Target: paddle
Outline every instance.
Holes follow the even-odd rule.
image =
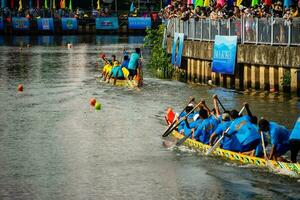
[[[173,121],[172,123],[167,129],[162,136],[163,137],[167,137],[180,123],[184,120],[182,119],[178,121]],[[185,115],[185,117],[189,116],[194,110],[202,104],[201,102],[197,104],[190,112]],[[182,114],[188,105],[188,104],[194,100],[194,98],[192,98],[187,105],[180,114],[179,117]]]
[[[185,136],[181,139],[177,141],[176,146],[181,146],[179,145],[183,144],[193,133],[192,129],[189,134]],[[195,128],[196,131],[199,125]]]
[[[261,138],[263,151],[264,155],[264,158],[267,160],[269,160],[267,156],[265,145],[263,134],[263,133],[264,132],[260,131]]]
[[[228,127],[219,139],[206,153],[206,155],[210,155],[217,147],[221,141],[222,141],[225,136],[226,132],[227,134],[230,129],[230,127]],[[240,116],[245,108],[245,105],[240,111],[238,115]]]
[[[219,103],[224,111],[225,113],[226,109],[225,108],[219,99],[218,97],[217,99],[218,103]]]

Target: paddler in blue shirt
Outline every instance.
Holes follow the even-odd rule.
[[[283,155],[289,150],[289,141],[290,133],[288,129],[283,126],[278,124],[274,122],[270,122],[265,119],[261,119],[259,122],[259,129],[264,132],[266,132],[270,135],[271,139],[271,145],[272,145],[269,157],[269,159],[280,160],[284,160],[280,157]]]
[[[251,151],[256,148],[260,141],[260,135],[258,132],[258,127],[252,122],[255,122],[256,117],[252,116],[248,103],[245,103],[244,105],[248,113],[248,115],[238,117],[238,113],[235,110],[231,112],[231,116],[233,120],[226,135],[230,137],[233,137],[231,142],[233,143],[230,146],[230,150],[238,152],[246,152]]]
[[[222,122],[221,122],[213,133],[210,137],[209,145],[210,144],[212,146],[217,137],[218,138],[222,136],[222,135],[227,129],[230,125],[231,124],[230,115],[227,113],[223,113],[221,117],[222,118]],[[230,146],[231,142],[232,139],[229,137],[224,137],[220,144],[220,147],[226,150],[230,150]]]
[[[140,62],[139,64],[140,60],[140,55],[141,51],[140,48],[136,48],[134,53],[131,54],[130,57],[128,65],[128,69],[130,73],[129,78],[131,80],[132,80],[134,76],[138,75],[137,73],[137,69],[138,69]]]
[[[291,161],[294,163],[298,162],[297,161],[297,156],[300,149],[300,116],[299,116],[292,131],[290,135],[289,140],[291,155]]]
[[[208,118],[208,114],[207,110],[203,109],[200,109],[199,114],[201,120],[200,124],[198,124],[196,128],[192,128],[192,133],[193,131],[192,138],[193,138],[205,144],[207,144],[209,143],[209,139],[214,130],[214,128],[213,124],[212,124],[210,119]]]

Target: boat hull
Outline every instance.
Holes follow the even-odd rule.
[[[245,155],[236,152],[225,150],[220,148],[216,148],[212,153],[213,156],[217,156],[226,159],[238,162],[242,164],[251,164],[259,167],[271,169],[273,172],[286,175],[290,175],[299,177],[300,175],[300,164],[296,163],[291,163],[267,160],[261,158]],[[202,143],[191,139],[188,139],[182,144],[197,151],[206,152],[212,147],[210,146]],[[185,136],[175,131],[172,132],[172,137],[176,139],[180,139],[184,137]]]

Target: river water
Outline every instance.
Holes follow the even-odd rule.
[[[120,52],[124,46],[131,49],[141,44],[144,37],[136,36],[131,37],[107,36],[70,36],[58,37],[45,36],[34,38],[26,37],[0,38],[0,125],[0,199],[135,199],[300,199],[299,180],[271,174],[263,170],[247,166],[241,166],[218,159],[199,156],[192,152],[168,149],[162,146],[161,135],[165,128],[163,117],[169,105],[180,111],[191,94],[198,100],[205,98],[207,103],[211,105],[211,96],[217,93],[226,108],[241,108],[244,101],[248,101],[252,110],[256,115],[282,123],[291,128],[300,110],[300,103],[298,97],[287,97],[270,94],[258,93],[244,94],[220,88],[211,88],[206,86],[188,85],[184,83],[157,79],[145,68],[144,87],[140,90],[133,90],[106,85],[97,81],[95,76],[99,74],[98,53],[103,52],[109,55],[116,53],[120,59]],[[102,110],[96,112],[89,104],[90,97],[95,97],[102,105]],[[24,93],[17,92],[17,87],[20,83],[24,84]],[[66,49],[66,42],[73,42],[74,49]],[[33,44],[30,48],[24,47],[20,50],[19,45]],[[145,49],[144,57],[146,62],[149,54]]]

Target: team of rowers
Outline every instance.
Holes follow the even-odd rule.
[[[140,48],[136,48],[134,53],[133,53],[129,56],[128,51],[127,53],[125,48],[124,47],[123,53],[124,57],[123,58],[123,62],[121,63],[117,60],[115,55],[112,55],[111,60],[107,59],[104,54],[100,54],[100,58],[102,58],[105,64],[102,71],[102,80],[105,81],[109,82],[111,78],[113,78],[115,82],[114,83],[118,80],[123,80],[127,79],[131,80],[135,79],[139,82],[140,82],[142,74],[141,61],[141,52]]]
[[[247,155],[282,161],[288,161],[281,156],[291,150],[291,161],[295,163],[297,160],[297,155],[300,149],[300,118],[299,116],[294,127],[291,132],[285,127],[277,123],[262,119],[258,120],[258,118],[251,113],[248,103],[244,103],[244,107],[240,112],[236,110],[226,111],[222,114],[221,114],[218,103],[221,103],[216,95],[213,95],[214,108],[210,110],[203,99],[199,104],[196,105],[193,99],[180,115],[175,117],[178,123],[178,131],[184,135],[205,144],[213,145],[219,138],[223,138],[220,143],[220,147],[223,149],[242,153]],[[268,139],[270,139],[271,148],[268,156],[265,148],[269,143]],[[246,109],[248,115],[242,115],[243,109]],[[195,107],[199,107],[196,110]]]

